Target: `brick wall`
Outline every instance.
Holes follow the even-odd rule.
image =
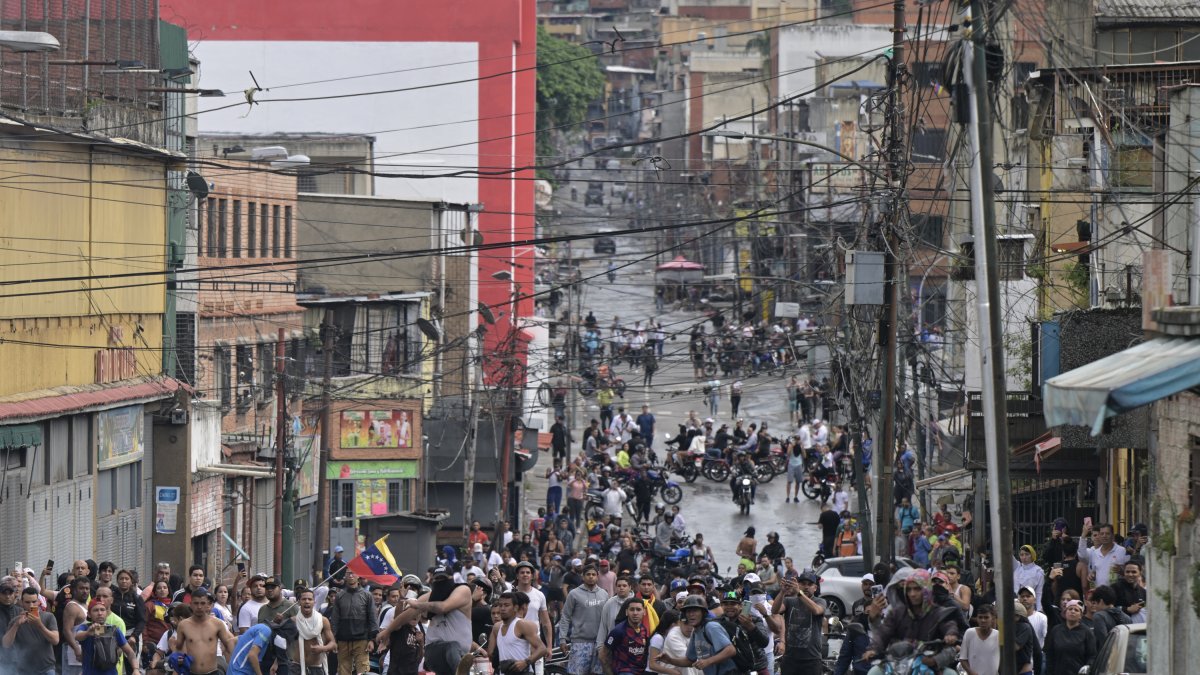
[[[219,476],[213,476],[192,482],[192,490],[190,503],[188,509],[192,536],[198,536],[218,529],[222,526],[223,504],[223,478]]]

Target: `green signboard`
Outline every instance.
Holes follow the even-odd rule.
[[[418,461],[414,460],[347,461],[330,459],[327,464],[326,479],[331,480],[362,480],[385,479],[414,479],[418,477]]]

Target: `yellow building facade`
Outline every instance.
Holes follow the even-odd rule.
[[[160,374],[163,327],[166,291],[166,170],[170,156],[145,148],[89,139],[83,136],[38,133],[31,127],[20,126],[6,133],[0,129],[0,373],[0,399],[12,399],[58,387],[100,384]]]

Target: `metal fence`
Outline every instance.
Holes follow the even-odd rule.
[[[136,138],[145,134],[136,128],[160,116],[161,94],[138,90],[165,85],[159,67],[158,0],[0,0],[0,25],[4,30],[49,32],[59,40],[62,48],[57,52],[31,54],[0,50],[0,107],[28,116],[82,119],[85,125],[112,135]],[[156,72],[131,72],[135,69]],[[145,111],[155,111],[149,118]]]

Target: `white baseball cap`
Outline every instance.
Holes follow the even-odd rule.
[[[755,573],[751,572],[746,574],[743,578],[744,583],[761,583],[761,578]]]

